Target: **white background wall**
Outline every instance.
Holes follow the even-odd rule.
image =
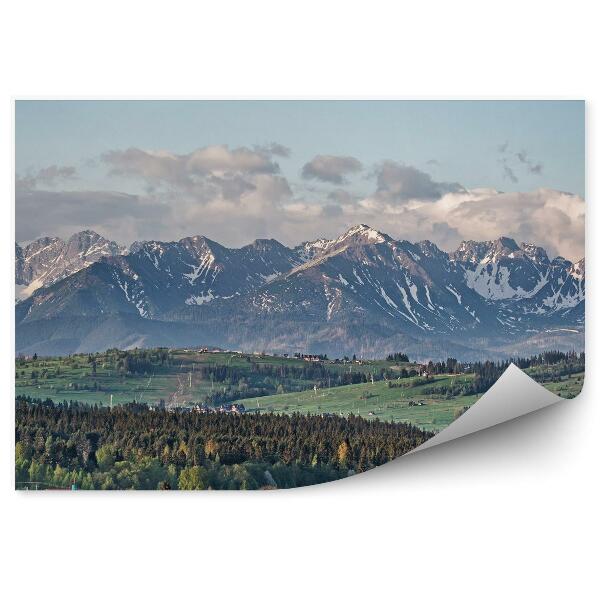
[[[13,488],[12,317],[12,97],[219,97],[580,98],[588,99],[588,299],[595,300],[598,253],[594,191],[598,126],[597,24],[586,2],[415,2],[273,2],[104,2],[95,4],[54,0],[50,2],[11,3],[0,16],[2,207],[3,352],[2,357],[1,546],[2,588],[11,587],[8,597],[177,598],[181,596],[283,598],[433,597],[488,598],[586,598],[597,592],[599,385],[595,367],[599,329],[593,313],[588,309],[588,373],[585,391],[579,398],[438,449],[410,457],[334,485],[270,493],[198,493],[16,494]]]

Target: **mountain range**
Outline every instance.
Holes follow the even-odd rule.
[[[356,225],[334,240],[321,239],[289,248],[274,239],[260,239],[242,248],[227,248],[203,236],[186,237],[176,242],[138,241],[127,249],[88,230],[64,240],[44,237],[24,247],[16,246],[16,348],[19,353],[58,354],[99,351],[109,347],[176,346],[217,346],[248,351],[324,353],[331,355],[381,356],[392,351],[406,351],[412,359],[439,359],[451,356],[464,360],[528,354],[545,349],[582,350],[585,312],[585,259],[573,263],[559,256],[551,260],[543,248],[504,237],[491,241],[463,241],[454,252],[444,252],[429,240],[416,243],[396,239],[364,225]]]
[[[29,296],[38,288],[50,285],[63,278],[90,265],[105,256],[116,256],[125,252],[126,248],[104,238],[92,231],[87,230],[75,234],[65,241],[59,238],[44,237],[36,240],[23,248],[16,243],[15,248],[15,282],[17,286],[17,298],[23,298]]]

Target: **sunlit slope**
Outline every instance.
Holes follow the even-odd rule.
[[[295,412],[316,414],[331,413],[346,415],[352,413],[370,419],[377,418],[381,420],[409,422],[428,431],[440,430],[454,420],[464,408],[474,403],[479,396],[475,395],[461,395],[453,396],[451,392],[439,392],[443,387],[451,390],[472,379],[472,375],[436,376],[425,384],[420,385],[422,378],[417,377],[403,380],[399,382],[377,382],[305,391],[300,393],[291,393],[243,400],[247,410],[271,411],[289,413]],[[391,385],[403,387],[388,387]]]
[[[285,391],[311,389],[317,381],[309,376],[298,375],[299,371],[312,368],[310,363],[300,359],[278,356],[267,356],[229,352],[201,353],[196,351],[170,350],[164,364],[156,363],[141,372],[125,373],[119,368],[118,353],[114,351],[94,355],[95,371],[88,355],[79,355],[68,357],[40,357],[37,361],[17,359],[15,364],[16,394],[62,402],[71,400],[108,406],[112,394],[114,404],[136,402],[155,404],[162,400],[180,405],[189,405],[206,401],[207,397],[225,389],[229,391],[252,384],[258,380],[263,384],[271,384],[268,393],[275,393],[281,380]],[[373,373],[377,379],[383,369],[392,376],[403,368],[415,367],[407,363],[396,364],[381,360],[361,363],[337,363],[333,361],[321,361],[325,383],[335,385],[339,376],[360,373],[369,379]],[[205,373],[206,367],[224,367],[235,373],[235,382],[232,377],[220,382]]]

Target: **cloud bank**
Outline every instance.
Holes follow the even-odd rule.
[[[366,223],[396,238],[414,241],[429,239],[445,250],[454,250],[463,239],[488,240],[506,236],[544,246],[550,254],[577,260],[584,256],[584,200],[579,196],[543,188],[533,191],[504,193],[491,189],[466,189],[458,183],[439,182],[415,167],[392,161],[385,161],[375,166],[366,180],[372,188],[371,194],[358,193],[349,186],[301,195],[282,173],[274,158],[290,151],[272,144],[259,147],[230,149],[226,146],[207,146],[184,155],[133,148],[106,153],[102,159],[117,186],[121,178],[140,182],[144,190],[138,194],[94,190],[64,191],[49,189],[62,179],[74,176],[74,172],[53,166],[32,175],[26,184],[17,186],[16,211],[16,241],[30,240],[43,235],[67,236],[78,230],[90,228],[122,244],[142,239],[174,240],[190,235],[202,234],[230,246],[240,246],[260,237],[275,238],[288,245],[323,237],[335,237],[353,224]],[[318,176],[309,176],[329,183],[344,184],[346,175],[362,170],[362,164],[351,157],[325,157],[321,155],[306,163]]]
[[[272,146],[250,149],[243,147],[230,149],[225,145],[214,145],[198,149],[188,154],[179,155],[164,151],[149,151],[136,148],[130,148],[124,151],[115,150],[102,155],[102,161],[110,167],[110,175],[140,178],[154,185],[170,186],[174,188],[192,190],[205,182],[207,176],[218,177],[224,180],[238,178],[242,175],[250,176],[261,173],[279,173],[279,165],[271,159],[275,151],[278,155],[285,151],[284,147]]]

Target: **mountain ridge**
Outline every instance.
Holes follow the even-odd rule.
[[[52,336],[68,336],[69,320],[125,318],[133,329],[130,339],[143,339],[134,332],[161,329],[161,338],[168,338],[167,329],[182,331],[179,325],[188,323],[191,341],[257,350],[290,351],[324,348],[337,353],[351,352],[357,344],[386,348],[404,336],[425,347],[464,346],[467,352],[494,352],[493,346],[506,347],[560,331],[576,346],[582,344],[585,313],[585,259],[573,263],[559,256],[551,261],[543,248],[504,237],[485,242],[463,241],[454,252],[445,252],[428,240],[415,243],[395,239],[360,223],[333,240],[320,239],[290,248],[273,239],[259,239],[240,248],[227,248],[203,236],[190,236],[175,242],[137,241],[127,250],[105,239],[97,260],[76,270],[72,260],[63,277],[54,277],[17,305],[17,350],[27,351],[35,340],[33,322],[56,323]],[[23,252],[15,254],[16,272],[23,271]],[[75,350],[86,342],[79,338],[71,344]],[[55,238],[45,238],[51,248],[59,244]],[[27,343],[21,343],[19,333],[27,330]],[[84,252],[78,265],[90,259]],[[153,321],[151,329],[141,322]],[[55,344],[65,349],[65,342]]]
[[[125,252],[125,247],[108,240],[91,230],[85,230],[74,234],[66,240],[56,237],[40,237],[24,247],[15,243],[15,282],[19,287],[17,296],[23,298],[28,296],[40,287],[50,285],[90,265],[105,256],[114,256]]]

